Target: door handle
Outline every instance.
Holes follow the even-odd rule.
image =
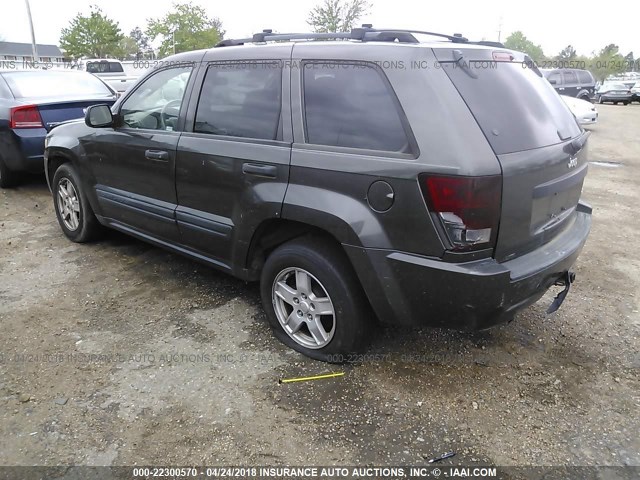
[[[150,150],[146,150],[145,153],[145,158],[152,160],[168,161],[169,159],[169,153],[166,151]]]
[[[277,167],[270,165],[263,165],[246,163],[242,165],[242,170],[244,174],[249,174],[254,175],[271,178],[276,178],[277,174]]]

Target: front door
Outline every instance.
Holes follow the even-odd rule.
[[[95,138],[109,145],[99,149],[110,153],[94,160],[92,167],[96,177],[96,191],[102,215],[116,227],[160,239],[178,242],[179,236],[175,218],[175,212],[177,201],[175,187],[175,169],[176,149],[180,135],[178,126],[179,114],[192,70],[190,65],[159,70],[144,80],[121,105],[118,114],[118,127]]]

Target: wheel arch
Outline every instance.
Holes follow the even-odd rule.
[[[586,89],[582,89],[576,96],[576,98],[580,99],[584,99],[587,101],[591,101],[591,97],[588,90]]]
[[[93,188],[90,189],[91,181],[87,182],[83,180],[90,176],[86,169],[83,170],[82,165],[77,156],[75,151],[63,146],[53,145],[49,145],[46,150],[45,161],[45,177],[50,191],[53,191],[53,181],[55,173],[61,165],[69,163],[75,168],[80,180],[91,209],[96,214],[100,213],[98,201]]]
[[[263,266],[269,253],[281,245],[289,241],[302,236],[311,235],[337,247],[343,252],[346,258],[348,258],[346,253],[342,247],[341,242],[332,234],[326,230],[314,225],[300,221],[278,218],[264,220],[256,229],[249,244],[244,260],[244,264],[249,280],[258,280]]]
[[[50,190],[52,190],[52,184],[55,173],[60,166],[65,163],[73,163],[73,154],[69,151],[65,149],[57,147],[49,147],[47,150],[47,154],[45,158],[45,177]]]

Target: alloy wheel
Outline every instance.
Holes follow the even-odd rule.
[[[290,337],[299,344],[310,349],[319,349],[325,347],[333,338],[336,326],[335,309],[327,291],[318,279],[304,269],[291,267],[284,269],[276,276],[272,289],[272,300],[277,318],[281,326]]]
[[[70,180],[66,178],[62,178],[58,184],[57,199],[58,210],[65,226],[65,227],[71,231],[75,231],[80,225],[80,203],[78,195],[75,188]]]

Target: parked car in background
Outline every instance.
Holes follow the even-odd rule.
[[[58,125],[72,119],[82,118],[87,107],[97,104],[113,104],[116,99],[116,93],[100,79],[88,73],[71,70],[31,70],[27,71],[0,71],[0,187],[4,188],[15,184],[19,179],[21,172],[43,173],[44,142],[46,134]]]
[[[636,101],[640,102],[640,82],[636,82],[632,88],[631,89],[632,97],[631,102]]]
[[[574,69],[541,69],[542,73],[553,86],[558,93],[565,96],[578,98],[582,100],[589,101],[594,97],[596,82],[594,77],[588,70]]]
[[[585,125],[596,124],[598,117],[598,113],[596,107],[591,102],[567,96],[561,95],[562,99],[571,111],[581,125]]]
[[[611,82],[605,81],[598,89],[596,93],[595,100],[599,103],[612,103],[616,105],[620,102],[627,106],[632,100],[632,95],[631,88],[620,82]]]
[[[79,62],[79,68],[100,78],[108,84],[121,96],[129,87],[135,83],[138,77],[127,75],[121,62],[115,59],[85,59]]]
[[[166,59],[164,66],[150,71],[113,106],[90,106],[85,119],[58,127],[48,137],[45,158],[47,176],[61,230],[72,241],[85,242],[98,236],[104,225],[190,257],[248,281],[260,281],[263,307],[278,339],[312,358],[338,362],[363,346],[375,326],[374,318],[402,329],[414,325],[481,330],[512,319],[516,311],[537,301],[553,284],[566,286],[549,311],[559,307],[575,275],[570,271],[588,237],[592,209],[579,200],[587,168],[588,136],[541,73],[522,53],[469,41],[460,36],[445,36],[449,41],[419,42],[412,31],[380,30],[364,27],[343,33],[279,35],[262,32],[251,39],[225,40],[210,50],[184,53]],[[393,64],[414,62],[439,63],[440,69],[401,69]],[[476,67],[498,61],[499,68]],[[348,41],[313,41],[333,38]]]
[[[606,78],[604,82],[617,83],[621,83],[625,85],[631,89],[637,82],[640,82],[640,73],[636,72],[624,72],[626,73],[615,75],[611,75]]]

